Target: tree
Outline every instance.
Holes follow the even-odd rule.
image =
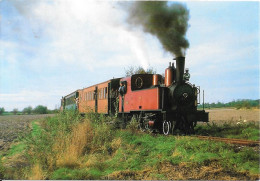
[[[32,108],[33,107],[29,106],[25,108],[24,108],[22,112],[24,113],[22,114],[31,114],[32,112]]]
[[[39,105],[35,108],[34,108],[33,112],[37,114],[47,114],[47,107],[45,106]]]
[[[0,115],[2,115],[5,111],[4,107],[0,108]]]
[[[12,112],[13,112],[14,116],[15,115],[18,113],[18,109],[16,108],[14,108]]]
[[[136,67],[135,66],[131,66],[126,69],[125,70],[125,75],[126,77],[129,76],[136,74],[156,74],[156,71],[151,67],[149,67],[149,68],[145,70],[144,68],[140,66]]]

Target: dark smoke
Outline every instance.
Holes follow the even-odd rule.
[[[184,56],[184,50],[189,47],[189,41],[185,38],[186,32],[188,28],[189,12],[187,8],[183,4],[177,3],[172,3],[169,7],[166,1],[137,1],[130,5],[128,22],[132,25],[141,25],[143,28],[143,30],[157,36],[164,48],[166,50],[170,52],[176,56]]]

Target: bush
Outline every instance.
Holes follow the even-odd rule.
[[[47,114],[47,110],[48,112],[47,107],[40,105],[38,105],[33,111],[34,113],[39,114]]]
[[[32,112],[32,108],[33,107],[29,106],[25,108],[24,108],[22,112],[24,113],[22,114],[31,114]]]
[[[138,130],[139,123],[138,122],[135,118],[136,117],[133,117],[130,122],[127,126],[128,130],[129,128],[131,132],[134,133]]]
[[[15,115],[18,113],[18,109],[16,108],[14,108],[12,112],[13,112],[14,116]]]
[[[2,115],[5,111],[4,107],[0,108],[0,115]]]
[[[140,66],[136,67],[135,66],[131,66],[126,69],[125,70],[125,75],[126,77],[129,76],[136,74],[156,74],[156,71],[151,67],[146,69],[146,70]]]

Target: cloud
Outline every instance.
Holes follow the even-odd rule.
[[[27,1],[24,3],[17,1],[12,1],[18,10],[30,23],[33,32],[36,32],[36,36],[39,40],[44,39],[48,42],[41,42],[34,51],[34,55],[38,55],[28,64],[34,69],[43,61],[50,66],[58,66],[62,63],[69,65],[75,65],[88,70],[93,70],[100,66],[99,62],[108,61],[112,65],[117,66],[118,62],[113,61],[107,57],[102,55],[116,56],[119,54],[124,54],[129,56],[132,60],[132,64],[140,64],[145,67],[148,67],[149,61],[147,57],[147,50],[144,42],[142,33],[138,32],[129,31],[124,23],[125,12],[120,8],[116,2],[94,1],[88,1],[80,0],[76,1],[58,0],[53,2],[45,1]],[[120,61],[120,65],[127,65],[129,62]],[[41,29],[42,33],[37,34]]]

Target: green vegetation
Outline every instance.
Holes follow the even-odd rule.
[[[25,108],[24,108],[22,112],[24,113],[22,114],[31,114],[32,112],[32,108],[33,107],[29,106]]]
[[[259,100],[242,99],[237,99],[239,100],[235,100],[227,103],[216,102],[218,103],[205,103],[204,106],[204,108],[219,108],[230,107],[234,107],[238,109],[242,109],[242,108],[246,109],[255,108],[260,108],[260,100],[258,99]],[[202,108],[203,106],[203,105],[200,105],[197,107]]]
[[[26,147],[26,146],[23,142],[19,142],[21,143],[18,143],[14,145],[12,145],[10,149],[8,151],[7,155],[8,157],[21,153]]]
[[[137,67],[133,66],[131,66],[126,69],[125,70],[125,75],[126,77],[136,74],[156,74],[156,71],[151,67],[147,68],[146,71],[143,67],[139,66]]]
[[[0,109],[0,115],[5,115],[3,116],[10,115],[24,115],[29,114],[27,115],[34,114],[51,114],[58,113],[59,111],[58,109],[50,110],[45,106],[41,105],[39,105],[34,108],[34,109],[30,106],[29,106],[25,108],[21,111],[20,111],[16,108],[13,109],[13,111],[8,112],[7,113],[3,107],[1,108]]]
[[[38,105],[38,106],[34,108],[33,112],[37,114],[47,114],[47,107],[46,106]]]
[[[199,125],[195,127],[195,132],[197,133],[195,134],[209,136],[207,135],[218,137],[233,138],[240,139],[244,139],[256,141],[259,140],[260,131],[259,128],[259,123],[257,122],[252,122],[236,124],[227,123],[219,125],[213,122],[212,124],[203,125]]]
[[[18,109],[16,108],[14,108],[12,112],[13,112],[14,116],[15,115],[18,113]]]
[[[107,117],[93,113],[85,116],[84,118],[75,112],[70,111],[61,113],[53,117],[50,117],[43,121],[34,121],[32,124],[33,131],[19,144],[13,146],[8,155],[1,159],[3,163],[0,162],[0,177],[2,173],[4,179],[31,179],[35,180],[48,179],[97,179],[114,179],[118,180],[135,179],[157,179],[155,180],[168,179],[195,179],[226,180],[235,179],[240,180],[257,179],[259,175],[259,153],[252,148],[232,146],[224,143],[209,141],[203,141],[193,137],[187,136],[165,136],[157,134],[152,134],[140,132],[135,129],[137,125],[136,120],[132,120],[126,129],[122,130],[114,128],[121,122],[115,118]],[[238,134],[249,139],[253,139],[254,135],[249,136],[250,129],[255,131],[256,125],[246,123],[243,127],[228,127],[228,125],[221,127],[214,125],[210,127],[201,125],[196,128],[199,133],[207,133],[213,130],[213,135],[220,131],[224,135],[234,135]],[[23,162],[18,164],[28,165],[25,167],[21,167],[17,166],[15,170],[4,165],[10,164],[10,160],[19,160],[19,155],[23,158]],[[224,132],[233,128],[239,132]]]
[[[0,115],[2,115],[5,111],[4,107],[1,107],[0,110]]]

